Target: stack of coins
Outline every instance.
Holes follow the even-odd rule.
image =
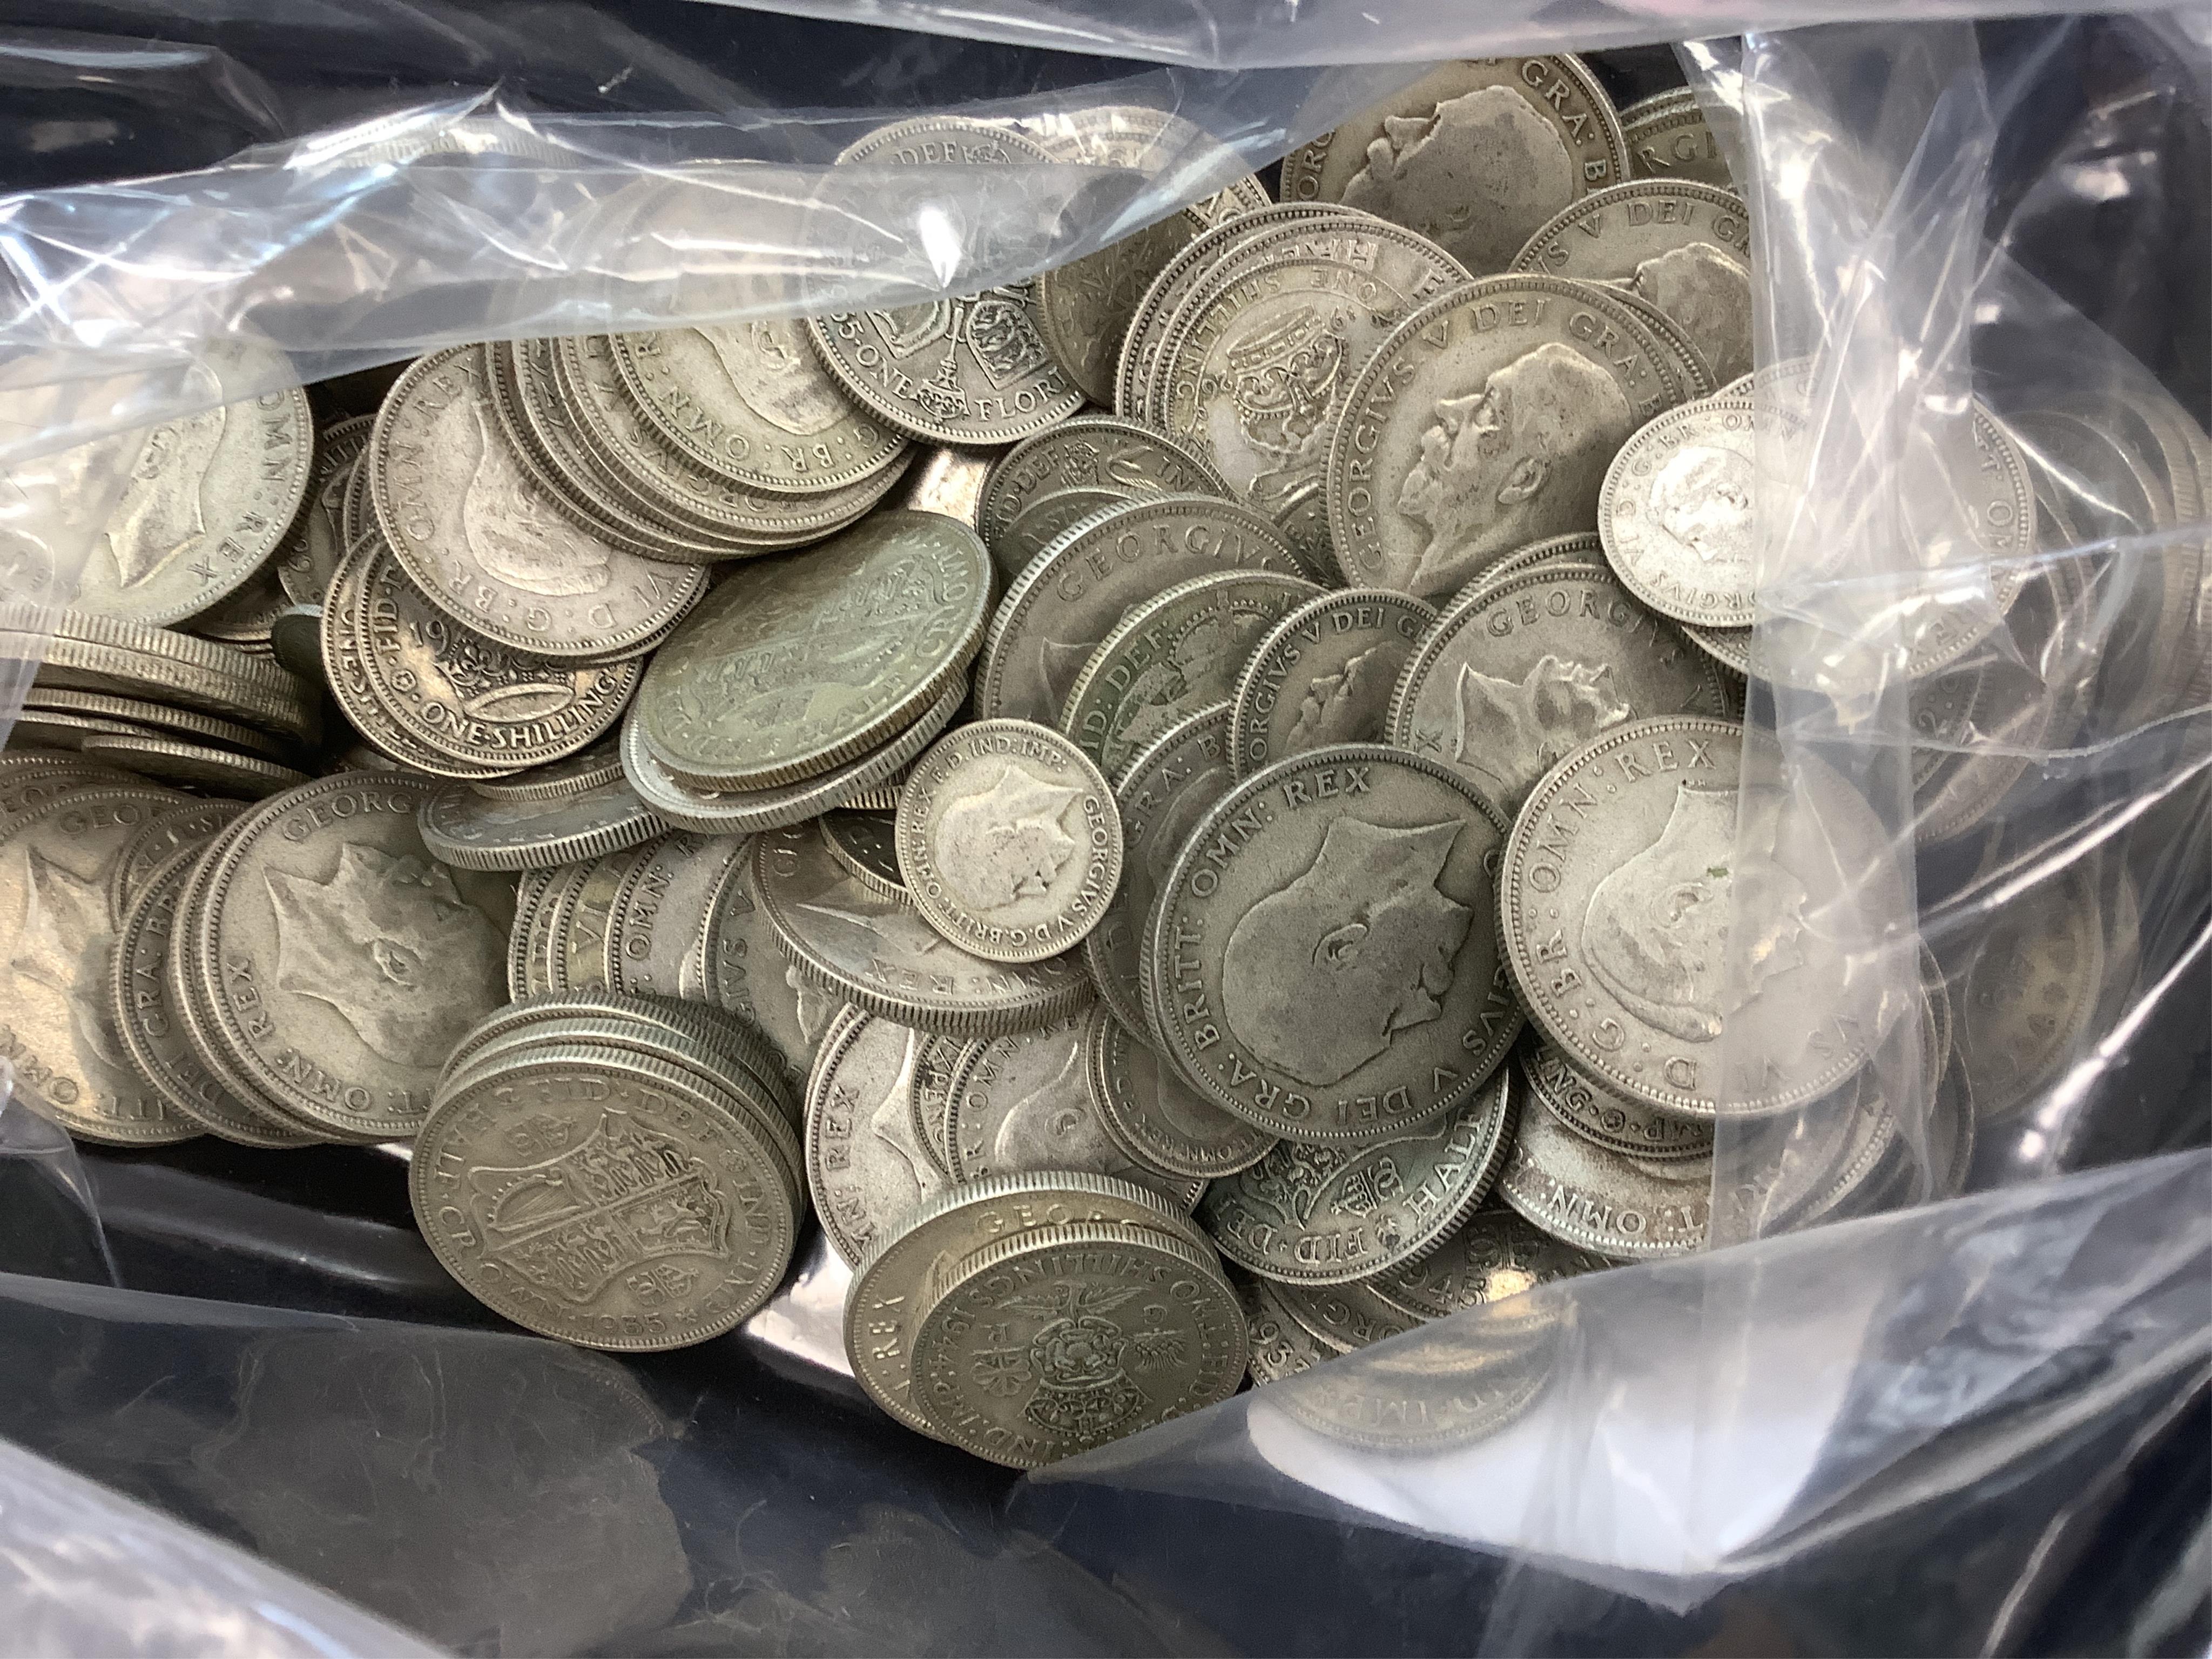
[[[27,1101],[93,1140],[411,1141],[417,1222],[455,1279],[511,1320],[587,1346],[667,1348],[726,1331],[775,1291],[810,1212],[852,1275],[844,1330],[854,1374],[893,1418],[1005,1464],[1031,1468],[1545,1281],[1705,1243],[1723,1111],[1772,1142],[1735,1199],[1791,1225],[1924,1194],[1883,1083],[2008,1048],[2022,1098],[2109,996],[2027,1041],[1947,990],[1944,968],[1874,972],[1819,931],[1907,904],[1892,839],[1850,785],[1808,763],[1791,811],[1744,782],[1743,676],[1791,672],[1754,659],[1751,523],[1759,433],[1786,441],[1802,418],[1803,366],[1749,369],[1748,222],[1714,173],[1633,179],[1621,121],[1575,58],[1452,64],[1290,158],[1275,206],[1221,153],[1218,196],[1042,280],[896,310],[440,349],[401,373],[377,414],[306,431],[288,394],[160,428],[70,611],[11,610],[9,628],[53,640],[0,785],[0,896],[18,921],[5,1050]],[[857,166],[1200,162],[1204,135],[1160,112],[1127,108],[1010,123],[932,118],[884,129],[845,155]],[[1991,642],[2048,635],[2078,594],[2058,575],[1917,613],[1904,642],[1922,729],[1966,734],[2021,691]],[[1979,410],[1940,455],[1988,554],[2036,523],[2030,473],[2002,425]],[[2201,574],[2141,600],[2125,695],[2146,708],[2202,679]],[[1921,773],[1929,842],[1965,836],[2018,777],[1956,742]],[[1484,1384],[1419,1396],[1460,1432],[1525,1405],[1542,1369],[1518,1339],[1466,1357]],[[2004,938],[2036,963],[2127,963],[2088,885]],[[1938,1190],[1964,1180],[1976,1115],[1947,1086],[1933,1127]],[[234,428],[287,452],[282,490],[225,460]],[[1346,1433],[1405,1412],[1364,1393],[1312,1413]],[[2169,428],[2172,502],[2207,448]]]

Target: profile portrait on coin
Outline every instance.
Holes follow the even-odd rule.
[[[1648,492],[1648,521],[1692,554],[1700,563],[1748,566],[1754,483],[1753,461],[1736,450],[1701,445],[1686,445],[1668,459],[1653,478]]]
[[[739,401],[768,425],[796,436],[813,435],[836,424],[849,408],[806,346],[797,319],[781,318],[696,330],[713,350]]]
[[[1083,1073],[1080,1045],[1067,1044],[1064,1061],[1056,1073],[1014,1104],[999,1125],[992,1140],[990,1169],[999,1173],[1073,1170],[1119,1176],[1133,1167],[1109,1138],[1091,1103]]]
[[[1592,527],[1606,470],[1636,425],[1626,398],[1609,373],[1562,343],[1548,341],[1496,370],[1477,392],[1439,399],[1420,441],[1420,459],[1401,485],[1396,508],[1431,532],[1409,580],[1417,596],[1448,592],[1498,556],[1532,542]]]
[[[107,979],[113,942],[104,887],[33,847],[22,852],[23,879],[7,884],[23,891],[24,902],[9,962],[11,976],[41,986],[58,996],[67,1008],[71,1029],[82,1048],[109,1065],[127,1070],[133,1064],[109,1024],[106,998],[94,993]]]
[[[1347,815],[1331,821],[1312,865],[1284,889],[1261,900],[1237,921],[1226,944],[1223,971],[1224,1012],[1231,1029],[1262,1063],[1316,1087],[1336,1083],[1386,1050],[1397,1032],[1437,1018],[1474,914],[1436,885],[1464,824],[1457,820],[1403,829],[1378,825]]]
[[[830,1024],[843,1005],[843,1000],[834,993],[820,988],[805,975],[794,963],[786,965],[785,982],[794,994],[796,1015],[803,1038],[811,1049],[818,1048]]]
[[[1208,419],[1217,423],[1233,417],[1236,433],[1214,433],[1215,453],[1227,456],[1246,448],[1261,459],[1245,491],[1253,507],[1275,519],[1319,482],[1335,426],[1334,413],[1342,388],[1346,344],[1335,310],[1310,305],[1280,317],[1272,317],[1229,343],[1226,355],[1230,397],[1210,406]]]
[[[1454,761],[1495,780],[1494,800],[1509,811],[1517,807],[1534,782],[1566,755],[1606,728],[1630,719],[1632,711],[1614,692],[1612,664],[1586,665],[1547,652],[1519,682],[1484,673],[1469,663],[1461,665],[1457,687]]]
[[[1379,715],[1382,714],[1394,683],[1396,661],[1384,647],[1377,646],[1360,653],[1346,661],[1340,671],[1311,678],[1300,698],[1297,714],[1285,746],[1287,753],[1340,744],[1376,740],[1380,731]]]
[[[1382,135],[1369,143],[1366,163],[1346,184],[1341,203],[1429,235],[1477,276],[1505,270],[1527,240],[1577,193],[1577,167],[1558,132],[1517,90],[1487,86],[1440,102],[1428,116],[1389,116]]]
[[[1693,242],[1638,264],[1631,285],[1634,292],[1680,325],[1705,360],[1717,382],[1724,385],[1753,370],[1752,297],[1748,270],[1723,250],[1704,242]]]
[[[208,520],[202,491],[226,429],[227,410],[220,405],[155,427],[147,434],[122,495],[105,529],[105,539],[123,587],[131,588],[147,580],[205,536]]]
[[[1048,895],[1054,879],[1079,850],[1080,842],[1063,827],[1062,818],[1081,792],[1078,788],[1049,784],[1010,762],[988,787],[975,791],[947,805],[938,830],[938,860],[945,879],[972,908],[986,913],[1003,908],[1021,898]]]
[[[609,556],[594,539],[576,534],[541,493],[529,484],[489,411],[479,404],[471,408],[471,425],[477,448],[459,506],[461,539],[485,570],[502,583],[546,597],[570,597],[599,592],[612,580]]]

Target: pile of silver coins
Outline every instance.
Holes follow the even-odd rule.
[[[1904,1001],[1814,945],[1811,896],[1905,906],[1904,880],[1874,813],[1842,780],[1812,779],[1791,815],[1742,796],[1753,473],[1749,227],[1694,100],[1671,94],[1621,116],[1574,58],[1451,64],[1286,160],[1278,204],[1252,178],[1036,281],[903,309],[442,349],[404,368],[375,413],[313,429],[301,392],[215,409],[154,429],[67,608],[13,607],[2,621],[43,662],[0,772],[0,879],[15,975],[0,1036],[25,1100],[94,1142],[402,1143],[422,1236],[462,1285],[533,1332],[611,1351],[666,1349],[728,1332],[776,1294],[813,1219],[851,1272],[844,1334],[854,1375],[899,1422],[1013,1467],[1045,1464],[1442,1316],[1564,1276],[1700,1248],[1711,1212],[1715,1120],[1833,1102],[1848,1132],[1784,1148],[1759,1203],[1800,1223],[1895,1200],[1903,1159],[1872,1061],[1908,1025],[1935,1079],[1953,1043],[1942,973]],[[1030,122],[904,121],[854,146],[850,163],[1132,163],[1192,135],[1175,117],[1132,107]],[[1987,421],[1960,471],[2020,535],[2036,518],[2024,463]],[[1938,705],[2002,611],[1917,642],[1914,665]],[[1936,769],[1923,781],[1957,835],[2002,790]],[[1972,1115],[1939,1126],[1940,1185],[1963,1176]],[[1726,933],[1742,884],[1772,924],[1752,951]]]

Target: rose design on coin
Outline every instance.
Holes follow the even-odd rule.
[[[1575,164],[1557,132],[1520,93],[1509,87],[1483,87],[1439,103],[1425,116],[1389,116],[1382,136],[1369,143],[1366,164],[1345,186],[1342,203],[1419,231],[1434,240],[1477,274],[1504,270],[1527,240],[1577,187]]]

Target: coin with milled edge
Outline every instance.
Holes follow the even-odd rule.
[[[895,814],[852,811],[836,811],[825,814],[821,820],[822,832],[835,859],[872,890],[890,898],[910,897],[898,862]]]
[[[706,837],[678,830],[643,846],[641,856],[616,894],[607,954],[609,988],[629,994],[705,1000],[705,987],[695,979],[687,983],[686,969],[698,954],[698,942],[706,925],[709,901],[734,861],[750,855],[750,845],[743,836]]]
[[[978,1041],[927,1034],[916,1056],[908,1100],[915,1139],[947,1183],[952,1180],[947,1138],[953,1082],[971,1049],[978,1046]]]
[[[1371,1284],[1376,1295],[1423,1320],[1442,1319],[1465,1309],[1492,1304],[1549,1283],[1612,1267],[1613,1261],[1554,1238],[1495,1200],[1474,1212],[1453,1235],[1426,1256],[1382,1272]]]
[[[1277,1280],[1273,1286],[1277,1303],[1318,1343],[1333,1352],[1351,1353],[1414,1328],[1423,1321],[1388,1301],[1362,1280],[1334,1285],[1310,1285]]]
[[[310,775],[264,759],[205,744],[183,741],[154,734],[88,733],[80,747],[88,758],[121,765],[150,779],[191,787],[219,789],[234,795],[258,798],[308,781]]]
[[[915,1072],[927,1035],[849,1007],[833,1025],[814,1066],[805,1105],[807,1178],[816,1211],[834,1247],[849,1265],[856,1265],[890,1236],[890,1230],[921,1202],[944,1189],[946,1181],[916,1136],[911,1099]]]
[[[1286,757],[1334,744],[1386,742],[1392,692],[1410,656],[1437,620],[1437,611],[1419,600],[1386,589],[1347,589],[1321,594],[1285,617],[1254,649],[1238,681],[1231,725],[1231,757],[1240,778]]]
[[[743,1017],[767,1037],[780,1055],[787,1077],[803,1080],[810,1071],[818,1037],[841,1000],[818,991],[787,957],[756,896],[750,852],[731,869],[710,902],[707,918],[708,950],[704,963],[708,1002]]]
[[[1759,457],[1752,399],[1714,398],[1668,412],[1640,428],[1620,449],[1607,473],[1599,501],[1598,523],[1609,561],[1630,592],[1666,617],[1710,629],[1747,628],[1755,620],[1753,511],[1758,491]]]
[[[1632,177],[1650,179],[1680,179],[1725,189],[1735,188],[1725,157],[1694,91],[1685,88],[1651,95],[1620,111],[1620,117],[1629,151]]]
[[[574,754],[522,771],[498,777],[472,781],[471,787],[479,794],[492,799],[539,799],[560,798],[617,781],[623,775],[617,739],[610,736]]]
[[[1594,1144],[1650,1162],[1711,1157],[1715,1138],[1711,1124],[1666,1115],[1642,1103],[1614,1095],[1577,1073],[1556,1047],[1537,1036],[1525,1040],[1519,1057],[1534,1099]]]
[[[0,754],[0,817],[11,817],[74,791],[92,786],[134,787],[140,781],[123,771],[83,761],[76,754],[11,751]]]
[[[624,778],[552,798],[488,799],[464,782],[438,787],[424,798],[421,830],[426,845],[439,860],[465,869],[510,870],[546,866],[601,856],[639,845],[669,828],[639,798]]]
[[[1012,447],[992,465],[982,488],[975,521],[1000,571],[1011,580],[1064,531],[1101,508],[1144,496],[1189,494],[1228,495],[1228,486],[1211,465],[1158,432],[1125,419],[1097,415],[1062,422]]]
[[[296,753],[296,745],[244,725],[142,698],[76,690],[33,684],[24,690],[24,708],[106,718],[201,742],[219,744],[281,762]]]
[[[1249,1353],[1247,1365],[1255,1387],[1301,1373],[1332,1357],[1332,1352],[1292,1317],[1282,1305],[1272,1285],[1249,1274],[1237,1273],[1231,1278],[1246,1321]]]
[[[305,498],[291,526],[278,544],[271,562],[283,593],[295,604],[320,605],[348,543],[343,530],[343,502],[354,473],[354,464],[365,447],[374,421],[370,415],[339,420],[315,433],[313,461]]]
[[[1274,1138],[1201,1097],[1103,1005],[1093,1009],[1085,1036],[1085,1062],[1093,1104],[1107,1133],[1139,1163],[1164,1172],[1208,1180],[1232,1175],[1257,1163],[1275,1144]]]
[[[356,626],[354,605],[368,565],[380,547],[380,539],[373,534],[356,544],[340,562],[321,611],[317,632],[328,688],[341,713],[369,744],[407,766],[447,776],[492,777],[501,775],[496,763],[479,765],[455,760],[410,734],[383,702],[368,666],[366,643]]]
[[[564,992],[606,988],[611,974],[609,958],[617,897],[626,879],[650,849],[649,845],[606,855],[593,861],[592,872],[560,912],[550,946],[553,989]]]
[[[515,918],[510,928],[506,970],[510,998],[520,999],[530,994],[532,930],[546,895],[559,872],[549,870],[529,870],[520,872],[517,879]]]
[[[1363,1142],[1432,1121],[1462,1107],[1498,1067],[1522,1024],[1497,939],[1493,874],[1507,826],[1496,808],[1439,763],[1375,745],[1345,745],[1284,760],[1243,781],[1217,802],[1196,828],[1162,891],[1147,969],[1154,982],[1148,1001],[1173,1061],[1209,1098],[1272,1133],[1304,1142]]]
[[[319,730],[319,708],[312,688],[290,672],[221,642],[115,618],[17,602],[0,604],[0,651],[39,663],[38,681],[58,687],[173,702],[226,719],[270,726],[292,739],[312,738]]]
[[[1956,1045],[1972,1087],[1974,1114],[1984,1123],[2000,1121],[2036,1099],[2075,1060],[2094,1018],[2108,971],[2096,884],[2078,872],[2070,871],[2047,877],[2013,899],[1996,913],[1953,972],[1958,987]]]
[[[1565,1243],[1620,1261],[1690,1254],[1704,1246],[1711,1218],[1711,1158],[1657,1162],[1641,1160],[1600,1146],[1572,1131],[1550,1111],[1525,1111],[1498,1188],[1501,1200],[1535,1227]]]
[[[119,919],[129,910],[155,870],[185,846],[201,849],[246,809],[243,802],[227,799],[181,801],[149,819],[128,838],[115,857],[108,877],[107,898],[111,915]]]

